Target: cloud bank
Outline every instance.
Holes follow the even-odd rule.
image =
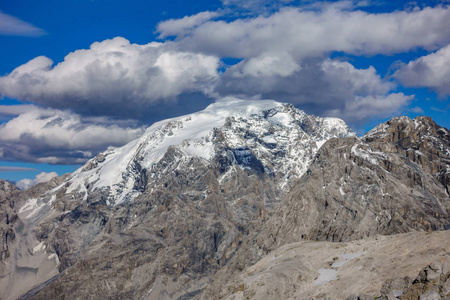
[[[49,107],[60,109],[70,109],[78,113],[89,115],[116,116],[126,118],[133,114],[142,116],[159,106],[172,103],[181,95],[199,92],[207,96],[211,93],[218,75],[219,59],[214,56],[175,50],[166,44],[153,42],[145,45],[132,44],[126,39],[118,37],[111,40],[93,43],[88,50],[78,50],[67,55],[64,61],[54,66],[52,60],[44,56],[38,57],[15,69],[8,75],[0,78],[0,93],[5,96],[22,100],[26,100]]]
[[[140,135],[144,127],[157,119],[191,112],[202,108],[216,99],[228,96],[256,99],[269,98],[292,103],[309,113],[342,118],[356,129],[372,119],[391,117],[407,109],[414,102],[414,96],[397,91],[398,83],[413,87],[428,87],[443,95],[450,95],[450,8],[442,5],[383,13],[371,13],[360,9],[368,1],[309,2],[307,6],[295,7],[294,1],[222,0],[224,8],[215,12],[207,11],[182,18],[160,22],[155,30],[162,41],[139,45],[120,37],[93,43],[89,49],[76,50],[55,65],[50,58],[40,56],[18,67],[0,79],[0,95],[36,104],[20,107],[0,107],[0,116],[14,118],[0,125],[0,159],[38,162],[78,164],[110,145],[119,146]],[[409,52],[417,49],[424,49],[431,53],[406,64],[399,64],[393,76],[382,77],[373,66],[358,68],[349,61],[332,58],[334,53],[358,56],[390,55]],[[251,12],[228,15],[230,7],[238,7]],[[236,63],[226,64],[230,57]],[[419,107],[409,109],[419,112]]]
[[[393,82],[382,79],[373,67],[365,69],[358,69],[348,62],[329,59],[305,59],[300,67],[294,68],[292,64],[283,69],[283,64],[273,64],[273,68],[267,63],[255,64],[252,69],[248,70],[249,63],[242,62],[230,68],[226,71],[217,87],[217,92],[224,95],[230,93],[247,99],[257,94],[259,98],[270,98],[292,103],[314,114],[341,117],[351,124],[356,126],[364,123],[370,118],[390,116],[398,112],[412,100],[411,96],[391,92],[396,86]],[[261,71],[255,71],[259,66]]]
[[[179,32],[173,30],[167,31],[163,21],[156,30],[163,36],[173,36],[178,37],[178,41],[184,49],[226,57],[247,58],[256,57],[265,52],[276,53],[288,53],[293,57],[297,59],[314,56],[320,56],[331,51],[340,51],[350,54],[360,55],[393,54],[420,47],[426,49],[433,50],[450,43],[450,8],[438,6],[433,8],[429,7],[408,11],[397,11],[390,13],[373,14],[359,10],[351,11],[339,3],[332,5],[325,5],[318,10],[304,10],[300,8],[289,7],[267,16],[259,16],[252,18],[243,18],[228,22],[222,21],[209,21],[197,26],[191,27],[186,23]]]
[[[186,16],[181,19],[172,19],[162,22],[158,25],[158,29],[160,33],[159,38],[165,38],[169,36],[178,35],[183,35],[193,29],[218,16],[220,16],[218,12],[205,11],[192,16]]]
[[[19,189],[24,190],[25,190],[39,183],[47,182],[51,180],[53,178],[58,176],[59,175],[55,172],[45,173],[47,172],[42,172],[38,174],[37,174],[35,178],[33,179],[23,179],[17,182],[16,185]]]
[[[450,45],[448,45],[435,52],[417,59],[406,64],[401,64],[398,70],[392,75],[395,77],[405,86],[412,87],[428,87],[438,92],[442,97],[450,95]]]
[[[36,108],[35,110],[23,113],[6,123],[0,125],[0,160],[17,161],[57,164],[80,164],[110,146],[120,146],[142,135],[145,129],[144,127],[137,127],[134,121],[114,121],[103,117],[87,118],[69,112],[57,110]]]

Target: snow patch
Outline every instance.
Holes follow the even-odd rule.
[[[283,126],[291,126],[292,120],[292,116],[286,113],[277,113],[269,118],[270,121],[275,124]]]
[[[57,254],[53,253],[48,256],[48,260],[54,260],[58,266],[60,262]]]
[[[343,259],[340,261],[334,262],[331,267],[331,269],[322,268],[318,270],[319,274],[319,277],[314,281],[312,285],[315,286],[323,285],[329,283],[330,281],[337,280],[338,268],[345,264],[345,263],[362,255],[366,253],[367,252],[360,252],[356,253],[351,253],[338,255]]]
[[[327,140],[323,140],[316,142],[317,147],[319,150],[322,146]]]
[[[46,245],[45,247],[44,242],[42,242],[40,243],[33,248],[33,255],[36,252],[40,251],[44,251],[46,249]]]
[[[323,285],[329,283],[330,281],[337,280],[337,271],[332,269],[326,269],[322,268],[318,270],[319,274],[319,277],[314,281],[312,285],[315,286]]]
[[[375,165],[379,165],[378,163],[378,159],[387,159],[387,158],[386,154],[381,152],[373,151],[367,147],[365,148],[367,149],[363,149],[363,144],[355,144],[351,149],[351,153],[358,157],[359,157]]]
[[[20,208],[18,213],[21,214],[25,213],[26,214],[25,219],[28,219],[32,217],[38,213],[45,205],[46,204],[41,201],[40,202],[37,198],[34,198],[27,200],[27,202]]]
[[[35,209],[39,207],[37,203],[38,199],[37,198],[34,198],[27,200],[25,204],[20,208],[18,213],[22,213],[29,210]]]

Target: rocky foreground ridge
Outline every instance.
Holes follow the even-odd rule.
[[[291,106],[273,101],[244,101],[229,99],[217,103],[198,113],[160,122],[150,127],[143,137],[122,147],[99,154],[76,172],[21,192],[2,180],[0,187],[0,234],[2,238],[0,269],[0,299],[96,299],[100,298],[159,299],[289,299],[403,296],[416,285],[415,276],[433,261],[446,262],[449,223],[450,133],[427,117],[390,119],[359,139],[340,119],[311,117]],[[449,274],[442,263],[439,283],[421,282],[414,295],[437,289],[441,296]],[[405,284],[390,296],[386,280],[397,281],[405,277]],[[338,261],[341,256],[349,258],[338,270],[327,263]],[[350,265],[346,281],[338,274]],[[352,294],[337,293],[342,283]],[[359,270],[357,282],[351,280],[354,270]],[[382,256],[393,263],[389,266],[380,262]],[[324,268],[326,279],[317,284]],[[373,259],[371,263],[356,263],[364,259]],[[353,259],[351,254],[364,253]]]

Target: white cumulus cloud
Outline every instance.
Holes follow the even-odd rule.
[[[26,112],[28,112],[36,109],[36,106],[29,104],[26,104],[22,105],[0,105],[0,118],[3,117],[16,116]]]
[[[178,41],[184,49],[211,54],[222,57],[250,58],[258,56],[265,52],[277,53],[288,53],[296,59],[312,56],[320,56],[331,51],[340,51],[350,54],[363,55],[390,54],[402,52],[418,47],[433,50],[450,42],[450,8],[441,6],[406,11],[396,11],[389,13],[370,13],[359,10],[349,10],[347,5],[323,5],[316,10],[308,10],[292,7],[288,7],[270,15],[261,15],[250,18],[242,18],[227,22],[222,20],[210,20],[192,28],[184,27],[178,33],[174,30],[166,31],[165,22],[160,23],[157,30],[162,36],[173,35],[180,37]]]
[[[50,109],[35,108],[35,110],[25,112],[5,123],[0,125],[0,160],[16,160],[40,163],[63,164],[80,164],[110,146],[120,146],[142,135],[145,128],[136,126],[135,122],[127,121],[115,121],[110,119],[98,117],[94,118],[87,118],[65,111]]]
[[[344,103],[344,108],[325,111],[326,115],[339,117],[344,119],[350,123],[361,123],[376,118],[382,118],[393,117],[399,114],[410,102],[415,96],[409,96],[402,93],[393,93],[386,95],[371,95],[364,97],[357,96]]]
[[[37,174],[35,178],[33,179],[23,179],[17,182],[16,185],[19,189],[24,190],[25,190],[37,184],[50,181],[53,178],[58,176],[59,175],[55,172],[51,172],[47,173],[46,172],[42,172],[38,174]]]
[[[256,97],[275,99],[292,103],[310,113],[340,117],[356,126],[360,125],[368,120],[368,113],[376,117],[387,117],[407,106],[411,97],[391,92],[397,87],[393,82],[382,79],[373,66],[363,69],[357,69],[350,62],[328,59],[305,59],[301,66],[289,71],[288,76],[272,72],[270,67],[262,68],[259,74],[255,72],[249,72],[247,68],[250,64],[244,61],[229,68],[222,77],[216,91],[223,96],[230,95],[238,95],[244,98]],[[278,64],[277,68],[282,68],[283,64]]]
[[[193,93],[209,94],[212,90],[218,75],[219,58],[209,55],[175,50],[166,44],[153,42],[145,45],[132,44],[126,39],[118,37],[111,40],[93,43],[89,49],[75,51],[67,55],[63,61],[54,66],[52,60],[43,56],[38,57],[23,65],[18,67],[9,74],[0,78],[0,95],[29,101],[50,107],[64,109],[71,109],[79,113],[97,115],[117,115],[121,117],[136,117],[136,114],[143,114],[155,107],[174,102],[179,95]]]
[[[161,33],[158,38],[164,38],[168,36],[179,35],[183,35],[183,33],[208,21],[220,15],[218,12],[205,11],[191,16],[186,16],[181,19],[171,19],[160,23],[158,27]]]
[[[242,72],[242,76],[248,75],[256,77],[261,76],[278,76],[287,77],[300,70],[301,66],[288,54],[278,54],[264,53],[256,57],[253,57],[248,60],[243,62]],[[237,76],[240,74],[234,74]]]
[[[427,87],[433,89],[443,96],[450,95],[450,45],[448,45],[435,52],[417,59],[406,64],[402,64],[399,69],[395,72],[393,76],[400,80],[403,85],[410,87]]]

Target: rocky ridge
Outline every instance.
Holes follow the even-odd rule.
[[[310,117],[292,106],[271,101],[245,101],[226,99],[198,113],[160,122],[150,127],[144,136],[122,147],[101,153],[73,174],[55,179],[22,192],[13,192],[13,207],[18,221],[10,227],[16,238],[8,244],[9,257],[2,264],[0,279],[2,298],[11,299],[18,297],[40,299],[62,298],[81,299],[114,298],[165,299],[218,298],[237,297],[244,280],[241,273],[287,245],[301,241],[328,241],[336,243],[407,232],[443,230],[449,227],[448,167],[449,163],[449,131],[426,118],[395,118],[377,127],[360,139],[339,119]],[[308,280],[305,285],[277,298],[297,297],[310,285]],[[245,298],[262,299],[258,293],[244,293]],[[269,270],[263,275],[272,278]]]

